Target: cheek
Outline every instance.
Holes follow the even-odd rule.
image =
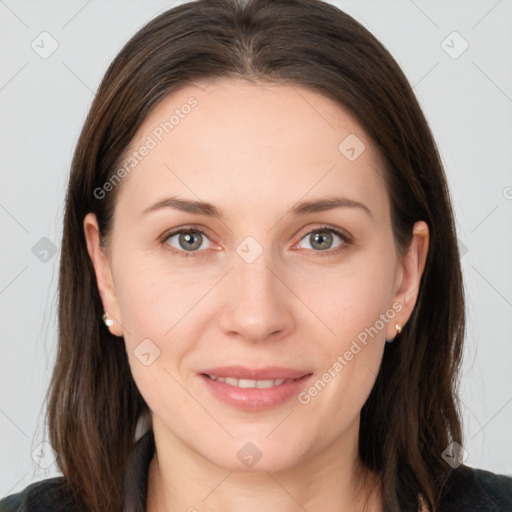
[[[135,379],[154,376],[155,372],[141,371],[141,363],[154,359],[150,366],[154,369],[167,370],[174,373],[179,370],[178,366],[186,359],[187,354],[196,350],[194,340],[200,339],[200,332],[208,317],[205,313],[206,293],[213,286],[219,277],[172,265],[163,258],[152,258],[142,255],[120,261],[116,268],[116,289],[120,309],[126,347]],[[168,374],[164,379],[170,379]]]
[[[391,251],[375,250],[352,254],[337,267],[333,266],[320,270],[311,270],[308,274],[302,273],[301,278],[294,283],[297,293],[328,329],[321,330],[330,333],[331,348],[343,349],[359,336],[363,340],[368,329],[372,331],[372,338],[385,336],[386,323],[379,319],[386,313],[392,305],[390,301],[393,295],[394,269],[394,262]]]
[[[310,401],[323,404],[342,420],[342,416],[359,412],[372,388],[379,369],[385,344],[387,325],[394,322],[396,313],[390,302],[393,292],[393,259],[378,257],[376,251],[373,256],[362,258],[339,272],[330,272],[328,277],[318,282],[316,287],[307,286],[302,288],[302,293],[308,296],[308,304],[313,304],[323,324],[329,327],[329,331],[321,327],[322,331],[329,333],[316,338],[319,344],[317,353],[322,355],[321,359],[323,363],[318,380],[313,387],[306,391],[303,403]]]
[[[138,338],[145,337],[159,339],[166,337],[177,323],[185,319],[195,304],[205,292],[205,281],[196,274],[174,267],[169,264],[164,265],[161,258],[150,258],[142,257],[124,261],[117,267],[119,279],[116,280],[116,290],[122,317],[123,326],[135,343]]]
[[[200,285],[189,285],[175,276],[163,274],[153,266],[134,266],[137,270],[133,272],[127,270],[131,265],[126,264],[124,269],[119,268],[123,276],[118,288],[118,295],[124,331],[124,340],[132,375],[141,394],[152,410],[164,403],[169,411],[183,412],[192,405],[178,382],[182,380],[179,373],[181,363],[194,348],[191,334],[184,331],[194,323],[193,305],[198,301]]]

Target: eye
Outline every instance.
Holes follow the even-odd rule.
[[[180,256],[186,257],[191,256],[202,256],[206,249],[211,248],[211,242],[207,236],[202,230],[192,227],[188,227],[172,231],[162,236],[161,243],[165,246],[171,246],[171,252]],[[310,231],[297,243],[300,244],[304,239],[310,245],[306,249],[312,250],[315,255],[320,256],[324,256],[336,254],[348,247],[351,243],[351,239],[341,231],[335,228],[326,226],[322,226]],[[337,237],[340,241],[337,247],[332,248],[333,242]]]
[[[323,226],[308,232],[305,237],[303,237],[299,243],[306,240],[310,247],[305,247],[318,253],[326,252],[330,255],[335,254],[346,248],[350,243],[351,241],[347,235],[337,229],[325,226]],[[342,241],[338,246],[332,249],[333,242],[337,238]]]
[[[203,231],[193,228],[186,228],[167,233],[163,238],[163,242],[165,245],[169,245],[175,249],[173,252],[185,257],[190,255],[186,253],[198,252],[201,249],[205,249],[209,248],[207,241],[209,240],[205,233]]]

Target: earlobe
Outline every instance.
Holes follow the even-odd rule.
[[[429,244],[429,229],[427,224],[423,221],[419,221],[414,224],[412,232],[412,238],[406,253],[400,265],[401,282],[394,298],[394,303],[400,304],[401,309],[397,318],[398,322],[403,328],[409,319],[417,300],[422,276],[425,268]],[[393,331],[386,334],[391,338],[395,335]]]
[[[97,285],[104,309],[107,314],[105,318],[109,321],[107,323],[104,318],[97,321],[103,321],[111,333],[117,336],[123,336],[123,331],[121,325],[121,317],[115,287],[113,282],[110,262],[104,250],[100,244],[100,236],[99,229],[96,217],[94,213],[88,213],[84,218],[83,227],[88,253],[94,268]]]

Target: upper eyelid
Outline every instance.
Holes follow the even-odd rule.
[[[312,232],[319,231],[331,231],[338,235],[344,237],[348,239],[352,239],[352,237],[345,229],[337,227],[326,225],[328,224],[322,224],[312,228],[307,228],[307,231],[299,232],[301,237],[301,239]]]

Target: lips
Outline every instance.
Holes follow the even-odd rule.
[[[280,367],[269,367],[258,369],[253,369],[237,365],[238,366],[231,366],[211,368],[202,370],[198,373],[214,378],[232,378],[240,380],[254,380],[258,381],[269,380],[293,380],[301,378],[312,373],[306,370],[299,370]]]
[[[258,369],[253,369],[240,366],[231,366],[206,369],[198,373],[199,380],[215,398],[231,406],[242,410],[254,412],[268,410],[283,404],[297,396],[304,387],[314,378],[312,372],[279,367],[270,367]]]

